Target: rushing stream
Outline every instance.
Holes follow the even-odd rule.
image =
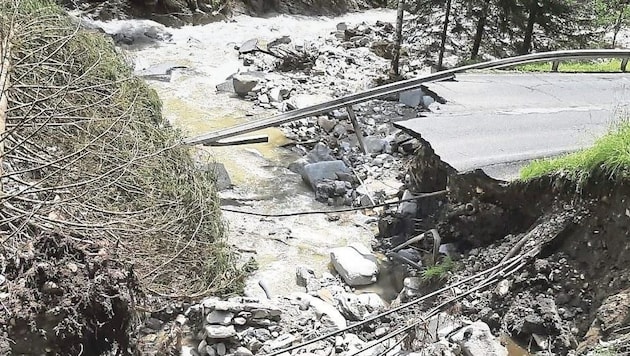
[[[169,41],[137,48],[125,47],[138,71],[156,65],[175,65],[187,68],[174,71],[170,81],[150,81],[151,85],[157,90],[163,102],[165,115],[171,123],[180,128],[189,135],[195,135],[234,125],[268,113],[254,110],[251,102],[216,92],[215,86],[242,67],[235,46],[253,38],[269,40],[288,34],[296,44],[328,35],[335,30],[337,23],[357,24],[361,22],[395,21],[395,12],[391,10],[372,10],[364,12],[353,13],[333,18],[280,15],[268,18],[235,17],[233,21],[167,30],[173,35]],[[376,229],[375,218],[358,213],[341,215],[336,222],[324,215],[315,215],[269,219],[234,213],[224,213],[229,226],[229,241],[242,251],[244,259],[254,256],[260,267],[247,283],[246,294],[262,296],[258,281],[263,280],[274,295],[286,294],[303,289],[295,284],[295,268],[300,265],[308,266],[320,274],[328,270],[330,248],[360,241],[368,247]],[[315,202],[313,194],[301,181],[300,177],[284,168],[297,157],[279,146],[286,141],[279,129],[267,129],[270,143],[231,147],[207,148],[214,158],[225,165],[235,186],[233,190],[223,193],[224,197],[254,199],[252,206],[241,208],[266,213],[322,209],[329,209],[325,205]],[[154,25],[146,21],[135,20],[98,23],[109,34]],[[392,295],[391,286],[376,286],[377,291]],[[386,283],[390,283],[389,278],[381,278]]]

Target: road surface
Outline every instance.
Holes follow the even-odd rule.
[[[517,177],[519,169],[530,160],[562,154],[592,145],[595,140],[607,132],[630,108],[630,74],[505,73],[457,74],[455,80],[428,84],[428,88],[449,101],[424,117],[398,122],[397,126],[415,131],[428,141],[442,159],[460,171],[481,168],[495,178],[508,180]]]

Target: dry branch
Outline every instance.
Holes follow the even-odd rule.
[[[2,65],[2,90],[0,113],[6,124],[0,123],[0,144],[4,146],[2,180],[5,184],[0,201],[0,250],[6,256],[15,255],[36,236],[45,232],[92,243],[123,262],[133,266],[145,287],[163,295],[199,294],[208,292],[227,293],[240,288],[245,272],[234,266],[234,258],[223,240],[224,227],[220,217],[219,202],[214,185],[214,176],[196,169],[190,152],[180,144],[182,137],[163,120],[157,95],[137,78],[109,41],[100,34],[88,32],[69,20],[54,6],[40,6],[47,0],[14,0],[1,6],[10,6],[0,24]],[[17,34],[9,39],[7,33]]]

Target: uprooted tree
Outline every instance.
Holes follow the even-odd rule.
[[[181,145],[180,135],[163,120],[158,95],[133,75],[128,65],[104,36],[84,30],[62,13],[59,8],[43,0],[11,0],[0,3],[0,48],[1,70],[0,123],[2,150],[0,225],[0,272],[6,279],[0,290],[4,310],[0,315],[0,325],[21,325],[20,320],[34,330],[52,328],[58,337],[73,333],[83,345],[96,332],[94,323],[112,319],[122,303],[130,310],[136,301],[127,294],[134,290],[174,297],[229,293],[240,289],[246,271],[235,267],[235,260],[223,239],[225,226],[221,220],[213,173],[197,169],[188,148]],[[40,317],[56,306],[63,311],[44,326]],[[2,339],[11,336],[11,331],[0,327],[0,352],[3,346]],[[95,309],[91,302],[109,306]],[[78,352],[77,347],[64,350]],[[124,336],[128,330],[118,330]]]

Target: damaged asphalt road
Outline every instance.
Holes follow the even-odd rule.
[[[492,177],[500,179],[512,179],[518,176],[519,169],[530,160],[562,154],[590,146],[595,140],[606,132],[616,120],[617,113],[627,111],[630,106],[630,74],[613,73],[599,74],[531,73],[489,74],[458,74],[455,80],[427,84],[428,88],[446,99],[448,103],[422,117],[396,123],[395,126],[421,134],[431,145],[441,158],[459,171],[481,168]]]

